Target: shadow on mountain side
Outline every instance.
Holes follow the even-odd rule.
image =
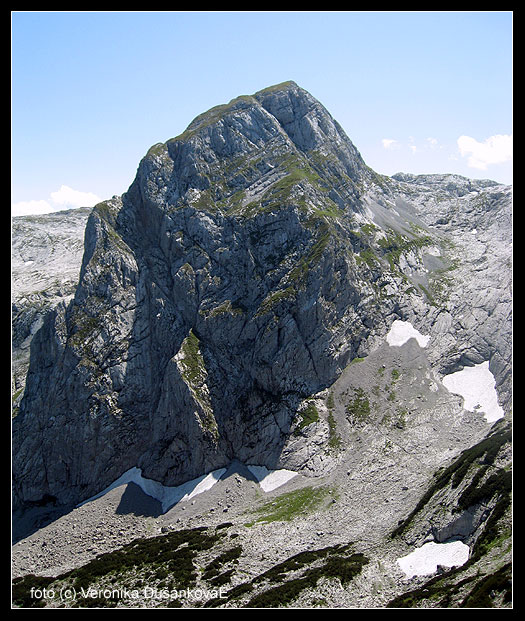
[[[71,512],[75,508],[71,505],[55,506],[51,503],[43,506],[35,506],[24,510],[20,509],[14,512],[12,518],[12,544],[14,545],[19,541],[28,537],[37,531]]]
[[[132,482],[127,485],[116,510],[116,514],[121,515],[132,514],[138,517],[158,517],[163,514],[161,503],[157,500],[145,494],[139,486]]]

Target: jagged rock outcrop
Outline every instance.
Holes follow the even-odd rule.
[[[368,168],[346,134],[318,101],[291,81],[221,105],[196,118],[182,135],[152,147],[145,156],[127,193],[96,205],[88,219],[79,283],[71,302],[55,307],[33,339],[26,393],[13,424],[15,506],[52,497],[60,503],[79,502],[100,491],[131,467],[140,466],[145,477],[173,486],[227,464],[233,459],[270,467],[310,468],[322,446],[300,439],[293,454],[283,450],[297,424],[297,412],[307,398],[331,386],[352,359],[366,355],[397,319],[408,319],[435,337],[428,355],[444,372],[487,359],[508,402],[510,359],[508,233],[511,191],[503,186],[430,177],[381,177]]]

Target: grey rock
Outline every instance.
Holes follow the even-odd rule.
[[[196,118],[180,136],[153,146],[140,163],[128,192],[95,206],[87,223],[79,281],[71,301],[55,306],[33,338],[25,395],[13,424],[13,475],[15,508],[53,497],[60,504],[77,503],[99,492],[133,466],[141,467],[144,476],[174,486],[232,462],[291,468],[311,477],[336,469],[341,456],[328,449],[333,438],[325,392],[345,378],[349,362],[376,352],[394,319],[404,319],[432,337],[427,360],[420,361],[439,376],[468,364],[489,360],[508,413],[510,398],[510,188],[447,177],[380,176],[369,169],[342,129],[318,101],[291,81],[213,109]],[[302,410],[312,398],[320,418],[304,429],[299,424]],[[358,441],[339,407],[337,421],[350,448]],[[487,428],[472,426],[459,436],[464,447]],[[444,427],[458,411],[450,404],[442,413]],[[407,439],[406,450],[414,450],[423,433]],[[428,454],[429,469],[441,459],[437,450]],[[372,426],[362,436],[379,443]],[[425,410],[425,425],[430,425],[433,409]]]
[[[78,281],[81,261],[84,249],[84,235],[86,223],[92,208],[82,208],[49,214],[14,217],[12,223],[11,266],[13,389],[15,396],[13,407],[18,409],[20,397],[24,389],[29,360],[31,339],[41,326],[46,314],[61,302],[68,301],[73,295]]]

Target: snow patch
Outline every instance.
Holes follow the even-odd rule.
[[[160,502],[163,514],[179,502],[189,500],[195,496],[211,489],[226,471],[225,467],[201,476],[178,486],[165,486],[159,482],[143,477],[141,469],[136,466],[127,471],[102,491],[79,504],[79,506],[100,498],[112,490],[130,483],[134,483],[140,487],[144,493]],[[264,492],[268,492],[279,487],[295,476],[296,472],[285,470],[269,470],[263,466],[248,465],[247,467],[256,478]]]
[[[448,567],[460,566],[466,563],[469,557],[469,546],[460,541],[454,541],[445,543],[428,542],[408,555],[404,557],[397,559],[399,566],[409,579],[415,576],[432,574],[436,572],[438,564]]]
[[[496,384],[495,379],[492,373],[489,369],[489,362],[486,361],[472,367],[466,367],[462,370],[448,375],[443,378],[442,382],[449,392],[462,396],[464,400],[464,408],[469,411],[479,411],[483,413],[488,422],[492,422],[504,417],[504,411],[498,403],[498,398],[495,386]]]
[[[269,470],[263,466],[248,465],[247,467],[256,478],[264,492],[269,492],[279,487],[297,475],[297,473],[295,472],[283,469],[277,470]]]
[[[425,348],[428,344],[430,337],[423,335],[413,327],[410,322],[395,320],[392,325],[386,339],[390,346],[401,346],[412,338],[416,339],[420,347]]]
[[[163,514],[175,504],[183,500],[189,500],[194,496],[210,489],[220,478],[227,470],[224,468],[219,469],[178,486],[165,486],[158,482],[150,479],[143,478],[141,468],[133,467],[127,471],[120,477],[110,485],[98,494],[85,501],[78,506],[99,498],[115,488],[128,484],[132,482],[138,485],[144,493],[157,500],[161,503]]]

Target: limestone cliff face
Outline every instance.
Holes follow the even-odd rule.
[[[396,318],[407,318],[438,334],[448,335],[457,318],[449,275],[455,268],[452,211],[460,199],[442,183],[438,187],[448,196],[444,204],[422,179],[381,177],[368,168],[342,129],[318,101],[291,81],[214,108],[193,121],[182,135],[152,147],[140,163],[135,179],[126,194],[96,205],[88,220],[79,283],[72,301],[55,308],[33,340],[25,395],[13,424],[15,505],[54,496],[60,503],[77,502],[97,493],[134,465],[142,468],[143,476],[174,486],[237,459],[271,468],[287,466],[282,453],[296,422],[298,408],[308,397],[332,385],[353,357],[365,355]],[[472,325],[461,327],[466,339],[441,340],[433,353],[435,360],[446,358],[449,367],[496,356],[499,383],[508,381],[509,356],[508,317],[500,297],[481,319],[489,322],[482,355]],[[468,206],[480,192],[494,197],[495,214],[508,223],[509,189],[490,184],[470,192]],[[507,292],[509,276],[499,277],[490,263],[485,282]],[[293,460],[294,468],[304,467],[319,449],[312,445],[300,462]],[[440,215],[429,221],[430,207],[440,204]],[[500,338],[493,335],[494,316],[501,330]],[[476,222],[487,212],[480,202]],[[506,262],[505,253],[499,245],[498,261]]]
[[[25,385],[25,379],[29,363],[30,342],[42,323],[44,316],[60,302],[69,301],[75,292],[83,251],[83,241],[86,224],[91,208],[78,208],[78,209],[39,215],[20,216],[13,218],[12,227],[11,280],[12,308],[12,344],[13,408],[17,410]]]

